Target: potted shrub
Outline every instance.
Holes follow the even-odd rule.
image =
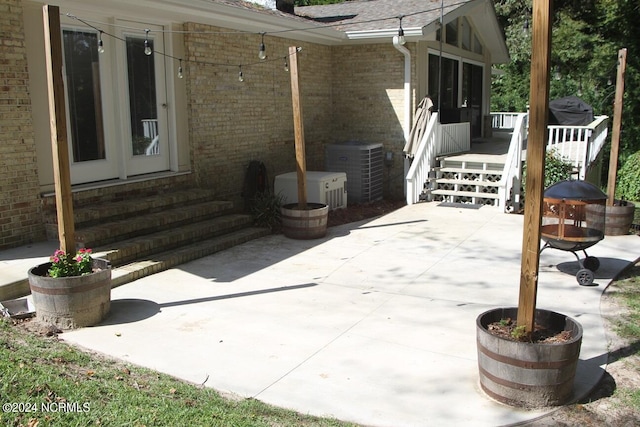
[[[61,329],[70,329],[94,325],[103,320],[110,310],[111,272],[111,265],[107,260],[91,257],[91,249],[78,249],[77,254],[69,254],[59,249],[50,257],[50,262],[38,265],[29,270],[28,277],[37,319],[42,322],[54,325]]]

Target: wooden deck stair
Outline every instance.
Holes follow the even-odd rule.
[[[499,183],[502,177],[504,165],[500,156],[481,154],[465,154],[439,158],[440,165],[435,169],[435,176],[428,185],[432,200],[444,202],[469,204],[488,205],[497,206],[499,202]]]

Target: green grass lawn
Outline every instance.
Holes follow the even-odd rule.
[[[211,389],[183,382],[169,376],[86,353],[59,341],[54,337],[46,337],[34,334],[4,318],[0,318],[0,395],[4,410],[0,414],[0,425],[37,427],[50,426],[243,426],[251,427],[268,426],[354,426],[331,419],[316,418],[269,406],[254,399],[232,399],[223,396]]]
[[[635,356],[640,357],[640,261],[635,266],[622,274],[620,278],[616,281],[614,295],[617,300],[628,309],[627,313],[616,319],[615,324],[615,332],[622,338],[630,343],[626,352],[628,356]],[[640,413],[640,389],[618,388],[616,392],[624,403],[628,406],[633,408]],[[631,370],[635,371],[636,375],[640,377],[640,366],[636,363],[629,363],[627,367]]]

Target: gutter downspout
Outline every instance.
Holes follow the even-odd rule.
[[[404,134],[405,144],[408,142],[411,130],[412,123],[411,98],[411,54],[409,50],[401,44],[398,36],[393,36],[393,44],[396,49],[403,54],[405,58],[404,77]],[[404,157],[404,172],[403,177],[406,177],[410,166],[410,160],[406,157]],[[403,179],[404,183],[404,192],[406,197],[406,179]]]

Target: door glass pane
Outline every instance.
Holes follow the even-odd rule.
[[[458,19],[448,23],[445,28],[446,33],[445,39],[446,43],[454,46],[458,46]]]
[[[429,54],[429,74],[428,78],[429,84],[429,93],[435,105],[444,108],[457,108],[458,88],[458,62],[449,58],[443,57],[441,58],[437,55]],[[442,69],[442,80],[440,80],[439,75],[440,66]],[[438,83],[440,83],[440,89],[438,89]]]
[[[460,121],[458,103],[458,61],[444,57],[441,58],[437,55],[429,54],[429,74],[428,78],[429,86],[429,93],[437,111],[439,111],[441,123],[454,123]],[[442,69],[442,78],[438,77],[440,68]]]
[[[63,30],[63,43],[69,116],[70,127],[68,133],[71,142],[73,162],[78,162],[105,159],[105,148],[103,127],[99,63],[99,55],[97,47],[97,41],[98,37],[96,33],[70,30]]]
[[[132,151],[133,155],[159,155],[158,117],[157,112],[154,58],[155,54],[145,55],[145,38],[127,37],[127,66],[131,132]],[[153,50],[153,39],[148,39],[148,45]]]
[[[473,64],[463,63],[463,86],[462,90],[463,106],[466,107],[469,120],[471,124],[472,137],[479,137],[481,133],[481,110],[483,82],[483,67]]]
[[[467,19],[462,17],[461,22],[462,35],[461,40],[461,47],[466,50],[471,50],[471,43],[472,37],[471,39],[472,34],[471,27]]]

